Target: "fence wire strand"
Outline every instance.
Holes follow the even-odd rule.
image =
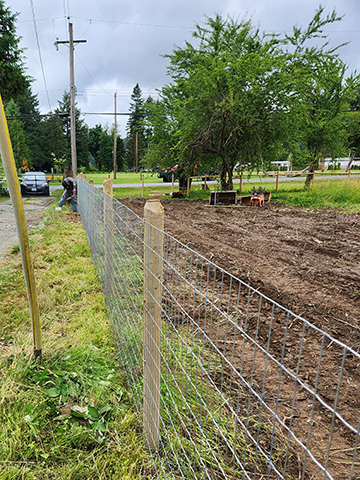
[[[360,356],[358,352],[270,299],[164,232],[163,276],[162,281],[160,348],[149,355],[160,355],[160,416],[158,449],[152,455],[152,478],[193,479],[288,479],[295,478],[351,479],[360,478],[360,463],[358,457],[360,425],[359,404],[359,386],[353,379],[360,364]],[[94,265],[102,282],[121,364],[127,378],[139,416],[143,416],[143,364],[144,334],[152,338],[153,332],[144,328],[144,272],[150,272],[144,260],[144,220],[110,196],[80,179],[79,184],[79,208],[91,250]],[[157,415],[150,415],[143,420],[148,426],[156,422]],[[157,403],[151,394],[147,399],[149,408]]]

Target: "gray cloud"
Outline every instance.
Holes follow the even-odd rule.
[[[291,32],[293,24],[305,26],[310,20],[319,4],[317,0],[225,0],[221,2],[213,0],[183,0],[165,1],[135,0],[128,2],[113,0],[88,0],[84,2],[69,0],[33,0],[38,34],[51,109],[55,108],[64,91],[69,89],[69,64],[68,47],[62,45],[57,52],[53,42],[68,39],[68,22],[66,17],[70,15],[74,28],[74,39],[87,39],[87,44],[79,44],[75,50],[75,73],[78,105],[83,112],[113,112],[113,94],[117,91],[117,111],[128,111],[130,95],[135,84],[139,82],[145,98],[150,94],[154,96],[156,90],[168,81],[166,74],[166,60],[161,56],[172,51],[175,45],[183,45],[185,40],[191,40],[191,31],[195,23],[203,23],[204,15],[212,16],[215,12],[241,19],[246,15],[264,31]],[[360,5],[358,0],[333,0],[321,2],[329,13],[335,7],[338,14],[344,16],[344,20],[328,27],[327,32],[333,45],[345,42],[352,42],[339,52],[351,71],[359,69],[360,57],[357,41],[360,31]],[[38,94],[42,112],[47,112],[49,108],[39,57],[30,0],[12,0],[7,3],[12,12],[19,12],[17,27],[25,53],[28,72],[34,78],[33,91]],[[97,123],[113,123],[110,117],[86,116],[87,123],[91,126]],[[126,117],[119,120],[120,134],[125,135]]]

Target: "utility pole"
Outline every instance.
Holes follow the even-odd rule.
[[[114,122],[114,152],[113,165],[114,172],[113,177],[114,175],[114,179],[116,179],[116,175],[117,165],[116,161],[117,145],[117,115],[116,96],[117,96],[115,91],[114,96],[114,111],[115,115]]]
[[[136,129],[135,144],[135,173],[138,173],[138,132]]]
[[[55,45],[57,49],[59,44],[69,44],[70,52],[70,102],[71,134],[71,149],[72,169],[74,177],[77,173],[77,166],[76,143],[76,134],[75,111],[75,93],[74,70],[74,44],[82,43],[86,43],[86,40],[73,40],[73,24],[69,22],[69,41],[56,41]]]

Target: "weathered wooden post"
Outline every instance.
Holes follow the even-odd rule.
[[[113,224],[114,220],[113,209],[113,182],[111,178],[109,178],[104,180],[103,184],[104,198],[104,220],[105,242],[105,266],[104,270],[105,278],[105,290],[108,295],[111,295],[113,288]]]
[[[172,174],[172,195],[174,192],[174,174]]]
[[[279,171],[277,171],[276,178],[276,191],[278,191],[279,177]]]
[[[204,191],[206,191],[207,187],[207,175],[205,172],[204,183]]]
[[[240,194],[242,193],[243,187],[243,173],[241,173],[240,178]]]
[[[23,268],[33,333],[34,349],[34,354],[35,358],[42,358],[42,338],[40,322],[40,317],[35,278],[34,269],[31,258],[29,238],[24,210],[16,169],[15,161],[1,96],[0,93],[0,152],[4,168],[11,201],[14,213]]]
[[[144,198],[144,174],[141,175],[142,181],[142,198]]]
[[[151,451],[157,451],[159,440],[160,415],[160,335],[162,311],[161,302],[162,304],[163,279],[164,209],[159,200],[150,200],[145,204],[144,213],[145,222],[144,233],[144,327],[143,338],[144,374],[143,409],[143,428],[147,442]]]
[[[188,177],[187,180],[187,197],[189,197],[190,187],[190,177]]]

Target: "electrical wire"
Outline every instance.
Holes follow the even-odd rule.
[[[95,79],[86,67],[84,63],[82,61],[78,54],[75,52],[76,57],[79,61],[92,80],[93,80],[100,89],[107,94],[111,92],[108,92],[104,89],[103,88]]]
[[[36,39],[38,50],[43,79],[46,93],[49,106],[49,110],[51,110],[51,104],[48,89],[46,80],[44,67],[42,57],[38,32],[36,21],[35,11],[34,9],[33,0],[30,0],[31,7],[35,32]]]
[[[180,29],[194,30],[194,26],[189,27],[187,26],[166,25],[158,24],[134,23],[112,20],[97,20],[81,17],[74,16],[73,18],[91,22],[92,23],[104,23],[115,24],[132,26],[149,27],[161,28]]]

